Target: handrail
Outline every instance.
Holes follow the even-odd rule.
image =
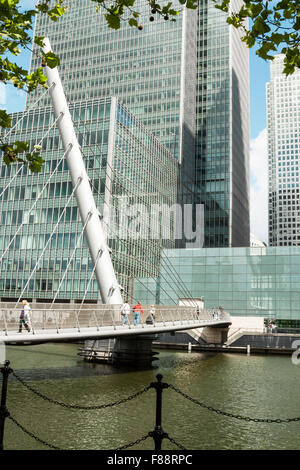
[[[124,320],[121,314],[121,305],[100,305],[95,308],[82,309],[79,314],[76,307],[64,309],[59,309],[51,310],[33,308],[30,313],[29,326],[31,329],[31,333],[45,333],[50,330],[55,330],[58,334],[63,331],[66,333],[76,330],[79,334],[83,328],[93,328],[98,332],[111,326],[115,331],[121,327],[133,330],[135,327],[140,328],[151,327],[185,326],[193,325],[195,329],[198,323],[212,324],[231,323],[229,314],[225,312],[218,316],[213,318],[211,312],[206,309],[196,311],[193,307],[189,308],[185,306],[155,306],[153,318],[153,307],[148,306],[142,307],[144,314],[140,314],[138,325],[133,325],[133,311],[128,316],[127,321],[124,325]],[[20,313],[20,309],[0,309],[0,338],[2,330],[7,335],[19,331]]]

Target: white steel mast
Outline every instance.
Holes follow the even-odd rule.
[[[74,129],[72,120],[57,68],[52,69],[46,66],[45,70],[48,80],[48,84],[50,88],[50,94],[56,118],[60,117],[57,123],[62,140],[64,149],[66,153],[66,159],[72,182],[73,188],[77,185],[75,194],[81,218],[83,225],[87,221],[85,232],[90,253],[95,269],[96,276],[103,303],[108,304],[122,304],[123,301],[119,285],[115,274],[105,236],[102,226],[99,212],[96,206],[86,170],[84,164],[81,151]],[[43,50],[45,54],[51,50],[49,39],[45,37]]]

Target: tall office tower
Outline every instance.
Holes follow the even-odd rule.
[[[203,0],[199,4],[197,101],[196,182],[198,201],[204,204],[205,226],[205,247],[232,246],[249,246],[249,81],[249,67],[248,50],[240,39],[240,32],[226,24],[226,15],[217,10],[211,0]],[[236,11],[243,1],[237,0],[230,3]]]
[[[35,35],[49,36],[53,51],[60,57],[61,63],[59,69],[65,92],[70,102],[90,99],[117,96],[145,126],[151,130],[163,145],[167,145],[178,160],[182,163],[184,154],[191,159],[194,151],[196,86],[197,38],[197,16],[194,11],[186,10],[176,22],[166,21],[157,15],[153,14],[144,0],[136,0],[135,8],[141,13],[142,32],[122,21],[120,30],[114,30],[108,27],[103,13],[97,13],[95,3],[90,0],[78,0],[70,3],[67,13],[55,23],[51,21],[44,15],[38,15],[35,28]],[[28,95],[27,106],[32,106],[39,91]],[[40,59],[33,53],[31,68],[40,67]],[[151,23],[150,16],[156,17]],[[40,52],[35,46],[34,52]]]
[[[300,155],[300,70],[296,69],[293,75],[287,77],[283,72],[283,65],[284,56],[280,54],[270,63],[270,82],[266,85],[267,101],[268,151],[269,173],[269,245],[274,246],[300,245],[300,190],[299,177]]]
[[[113,96],[118,97],[130,110],[159,140],[162,144],[168,147],[179,163],[177,190],[177,202],[182,205],[195,202],[195,135],[196,113],[197,39],[197,15],[195,11],[186,9],[176,22],[165,21],[162,17],[152,14],[148,4],[143,0],[136,0],[135,7],[141,14],[142,31],[131,27],[125,22],[121,22],[121,29],[116,31],[108,27],[103,13],[97,13],[95,4],[90,0],[80,0],[70,3],[68,12],[55,24],[44,15],[38,15],[34,34],[49,37],[53,51],[61,58],[60,74],[69,102]],[[36,99],[39,90],[28,96],[27,106],[32,106]],[[34,70],[40,64],[40,59],[33,53],[31,66]],[[185,239],[176,241],[179,246],[185,246]],[[150,16],[156,17],[154,21],[150,22]],[[38,53],[38,47],[33,50]]]
[[[123,23],[118,31],[108,28],[103,14],[96,14],[94,3],[89,0],[79,0],[70,4],[69,11],[55,24],[43,15],[38,16],[35,31],[36,35],[48,35],[53,49],[61,58],[60,74],[70,102],[116,95],[158,138],[162,144],[167,145],[179,162],[178,201],[184,203],[196,201],[205,204],[205,246],[249,246],[249,154],[249,114],[248,51],[240,40],[240,33],[226,24],[226,15],[216,9],[210,0],[200,0],[198,11],[185,9],[176,22],[165,21],[159,16],[151,23],[149,6],[142,0],[137,0],[135,6],[141,13],[142,32]],[[33,92],[28,99],[27,106],[32,105],[37,95]],[[32,67],[40,66],[40,60],[33,54]],[[238,8],[242,1],[234,0],[233,7]],[[198,159],[195,163],[195,150]],[[194,182],[197,188],[196,198]]]

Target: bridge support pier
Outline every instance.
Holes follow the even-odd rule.
[[[224,344],[227,340],[229,327],[216,327],[212,326],[210,327],[204,327],[201,332],[200,337],[202,339],[207,343],[212,344]]]
[[[114,347],[112,353],[112,360],[113,364],[126,365],[151,365],[152,361],[159,359],[155,356],[159,353],[152,351],[152,341],[156,339],[158,335],[140,335],[132,338],[130,337],[124,337],[116,338]]]
[[[99,340],[89,340],[85,341],[84,353],[80,354],[87,358],[88,362],[103,362],[118,365],[151,365],[152,361],[157,360],[159,357],[155,357],[160,353],[152,351],[152,344],[153,340],[157,339],[157,334],[145,335],[138,335],[133,337],[125,336],[113,339]]]

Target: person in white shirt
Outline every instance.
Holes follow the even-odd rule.
[[[31,309],[28,302],[24,299],[22,302],[23,307],[22,308],[19,320],[19,331],[17,332],[21,333],[23,324],[28,332],[30,332],[30,326],[29,328],[30,320],[30,313]]]
[[[121,309],[121,314],[123,317],[123,325],[125,325],[127,324],[127,320],[128,316],[130,313],[130,303],[129,305],[128,300],[127,298]]]

